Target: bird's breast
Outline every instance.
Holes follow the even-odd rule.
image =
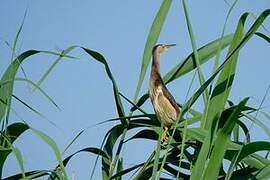
[[[162,122],[164,122],[166,126],[170,126],[171,125],[176,121],[177,117],[177,113],[174,108],[173,106],[168,99],[164,96],[163,89],[161,85],[157,86],[151,86],[150,84],[149,95],[152,103],[158,119]]]

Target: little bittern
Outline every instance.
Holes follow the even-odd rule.
[[[169,132],[168,131],[172,125],[176,121],[180,111],[176,102],[174,98],[168,90],[165,85],[165,84],[162,79],[160,73],[160,64],[159,62],[160,58],[160,54],[162,53],[169,48],[175,46],[175,44],[159,44],[154,47],[152,51],[152,64],[150,80],[149,85],[149,93],[151,100],[153,106],[157,117],[160,122],[164,124],[165,130],[162,135],[161,140],[163,141],[168,139]]]

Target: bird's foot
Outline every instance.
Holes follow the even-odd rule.
[[[167,126],[161,136],[161,142],[165,142],[169,140],[169,136],[170,136]]]
[[[169,136],[170,136],[169,132],[165,129],[166,130],[162,133],[161,138],[161,147],[162,149],[166,149],[166,148],[168,144]]]

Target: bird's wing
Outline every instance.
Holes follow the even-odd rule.
[[[175,108],[168,98],[166,97],[164,93],[166,91],[163,91],[161,86],[160,86],[157,91],[157,107],[156,105],[157,110],[159,113],[160,118],[164,120],[167,125],[174,123],[176,120],[178,115],[179,109],[175,110]]]
[[[163,93],[166,98],[167,100],[168,98],[168,100],[173,107],[177,113],[177,117],[180,112],[179,108],[174,98],[168,90],[165,85],[161,87],[163,88],[162,91]]]

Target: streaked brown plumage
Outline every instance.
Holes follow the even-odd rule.
[[[149,85],[149,93],[151,100],[153,106],[157,117],[162,123],[164,123],[165,128],[165,132],[162,136],[162,140],[166,140],[167,139],[168,131],[172,124],[174,124],[180,112],[180,111],[176,102],[174,98],[168,90],[165,85],[165,84],[162,79],[160,73],[160,63],[159,65],[160,54],[169,48],[175,46],[174,44],[167,45],[163,44],[159,44],[154,47],[152,53],[152,62],[151,75]]]

